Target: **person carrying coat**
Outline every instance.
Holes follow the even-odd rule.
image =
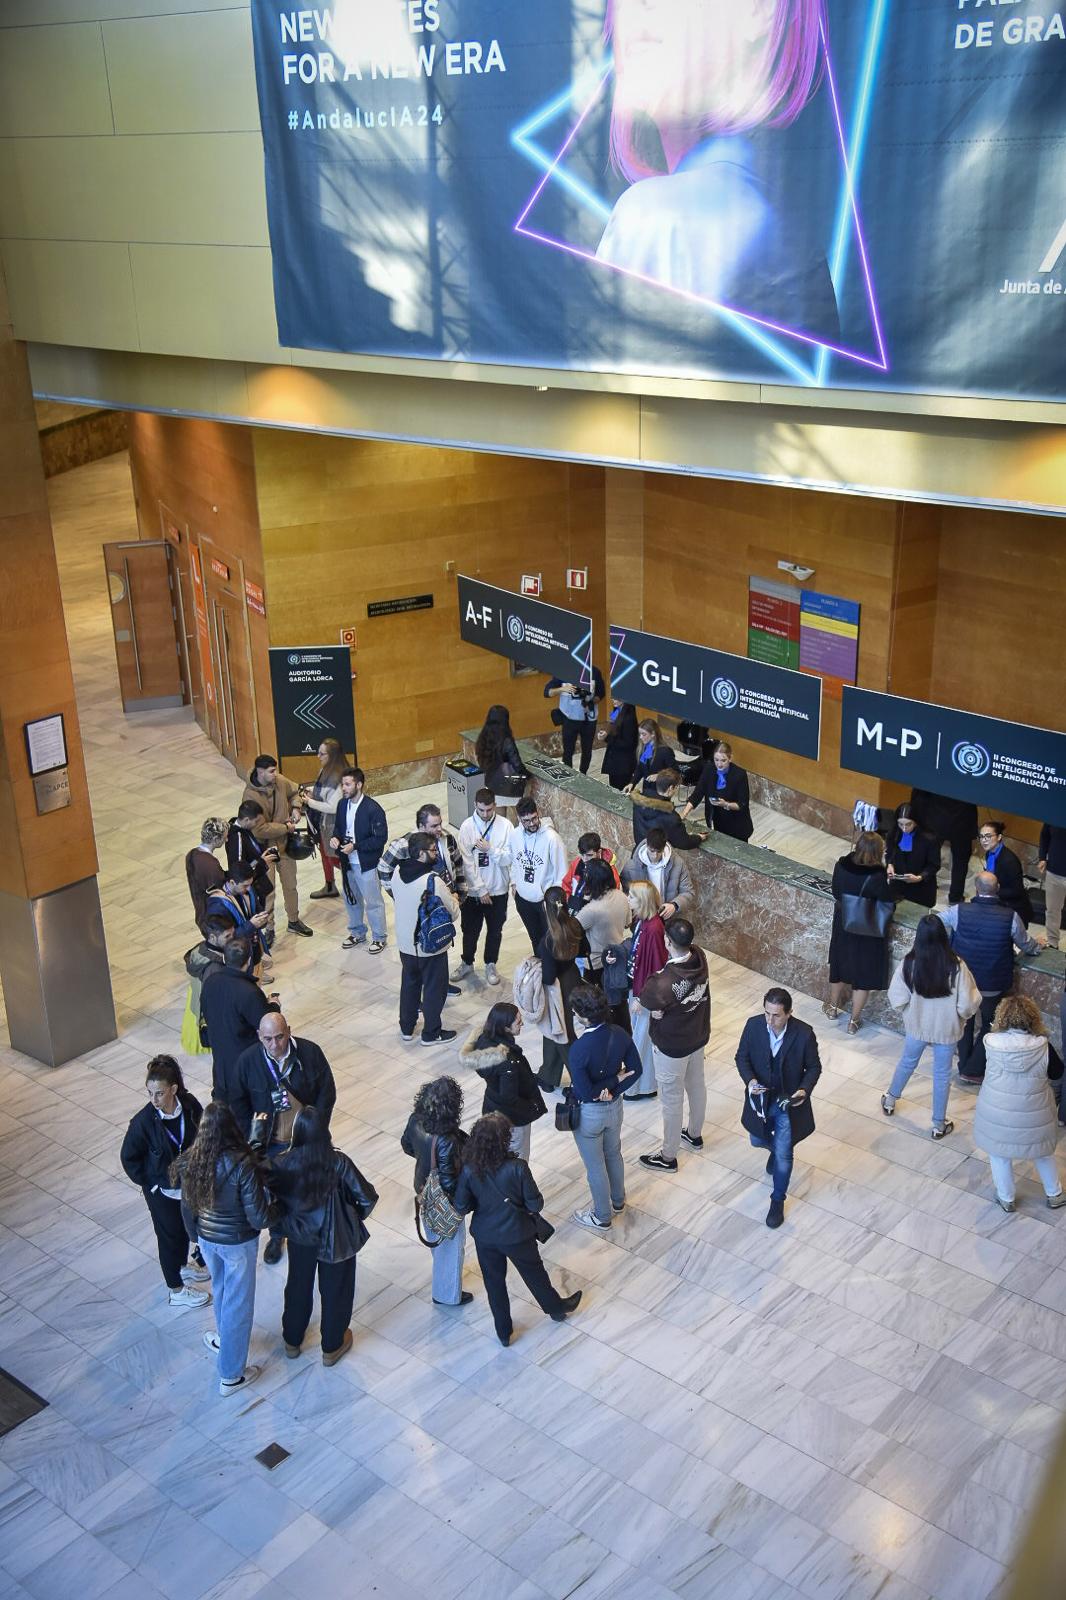
[[[379,1195],[348,1156],[333,1146],[327,1122],[313,1107],[304,1107],[294,1119],[290,1146],[276,1160],[267,1180],[279,1210],[279,1222],[288,1242],[288,1275],[285,1289],[282,1328],[286,1357],[298,1357],[312,1313],[316,1272],[321,1302],[320,1340],[323,1366],[331,1367],[347,1353],[353,1341],[350,1325],[354,1303],[357,1253],[370,1237],[364,1223],[376,1204]]]
[[[881,1109],[886,1116],[893,1116],[897,1103],[928,1045],[933,1052],[932,1138],[937,1141],[953,1131],[954,1124],[946,1118],[952,1061],[967,1022],[980,1008],[981,994],[967,965],[952,948],[946,926],[940,917],[931,913],[920,919],[914,944],[894,974],[888,990],[889,1004],[903,1015],[906,1035],[903,1050],[888,1091],[881,1098]]]
[[[1054,1096],[1048,1080],[1049,1044],[1036,1002],[1022,995],[1008,995],[998,1004],[986,1042],[986,1070],[977,1100],[973,1133],[975,1145],[989,1156],[996,1202],[1005,1213],[1016,1211],[1013,1161],[1032,1160],[1042,1182],[1049,1210],[1066,1205],[1055,1157],[1058,1129]]]
[[[471,1230],[499,1343],[507,1347],[514,1331],[506,1285],[507,1264],[512,1263],[541,1310],[555,1321],[563,1321],[581,1302],[580,1289],[564,1299],[552,1285],[539,1253],[538,1240],[552,1232],[542,1219],[543,1199],[526,1162],[511,1152],[511,1125],[501,1113],[493,1113],[477,1120],[467,1143],[453,1203],[460,1212],[473,1214]]]
[[[810,1096],[822,1072],[817,1041],[812,1027],[792,1015],[792,996],[785,988],[773,987],[764,996],[763,1014],[746,1021],[736,1053],[736,1065],[746,1089],[741,1122],[754,1147],[769,1149],[766,1171],[774,1178],[766,1225],[775,1230],[784,1221],[784,1204],[793,1167],[793,1147],[816,1130]]]
[[[460,1060],[474,1068],[485,1084],[482,1115],[499,1112],[507,1117],[512,1126],[512,1151],[528,1161],[530,1150],[532,1123],[545,1114],[546,1108],[537,1080],[528,1061],[515,1039],[522,1027],[522,1018],[517,1006],[510,1002],[498,1002],[491,1007],[483,1025],[472,1032],[460,1051]]]
[[[201,985],[200,1008],[212,1054],[212,1097],[229,1104],[237,1092],[233,1077],[238,1057],[257,1042],[259,1025],[266,1012],[281,1010],[276,998],[265,995],[252,971],[253,951],[250,942],[241,936],[234,936],[224,950],[222,964],[214,963],[206,971]]]
[[[192,1145],[202,1117],[201,1104],[187,1089],[175,1058],[160,1054],[149,1061],[145,1080],[150,1102],[130,1120],[121,1148],[120,1162],[127,1177],[141,1188],[153,1223],[161,1271],[169,1292],[168,1304],[173,1307],[201,1307],[209,1303],[211,1296],[201,1286],[210,1276],[197,1251],[190,1262],[190,1242],[181,1215],[180,1188],[172,1182],[169,1171],[174,1160]]]

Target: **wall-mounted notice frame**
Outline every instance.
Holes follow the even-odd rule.
[[[30,774],[34,776],[66,766],[68,762],[63,713],[56,713],[25,724],[24,730]]]

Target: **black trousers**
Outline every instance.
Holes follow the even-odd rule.
[[[501,1337],[509,1337],[513,1330],[509,1299],[506,1287],[506,1274],[508,1262],[512,1263],[542,1311],[548,1316],[562,1308],[562,1298],[552,1284],[540,1256],[536,1239],[530,1239],[505,1250],[475,1241],[476,1251],[496,1332]]]
[[[302,1343],[312,1316],[316,1269],[321,1303],[321,1348],[326,1355],[339,1349],[353,1314],[356,1273],[356,1257],[334,1263],[318,1261],[315,1247],[290,1243],[288,1247],[288,1274],[284,1294],[282,1329],[284,1342],[296,1347]]]
[[[986,1068],[985,1035],[990,1027],[997,1006],[1003,995],[997,994],[983,995],[979,1012],[967,1021],[958,1046],[958,1069],[960,1074],[970,1077],[983,1078]],[[981,1024],[981,1035],[975,1040],[975,1026],[979,1016]]]
[[[949,890],[949,903],[953,904],[962,901],[964,897],[966,879],[969,868],[973,841],[969,838],[956,837],[945,841],[938,841],[941,848],[944,842],[949,842],[951,851],[951,870]]]
[[[525,900],[516,891],[515,900],[516,908],[530,939],[532,948],[535,954],[538,945],[547,931],[547,921],[542,898],[536,901]]]
[[[631,775],[620,775],[612,773],[609,776],[609,785],[612,789],[620,791],[626,788],[631,781]]]
[[[400,952],[401,980],[399,1003],[399,1018],[401,1033],[413,1035],[420,1005],[423,1013],[422,1038],[434,1038],[441,1030],[441,1018],[448,987],[448,959],[446,953],[426,957]]]
[[[595,721],[564,718],[562,725],[562,759],[565,764],[572,767],[576,744],[580,741],[581,748],[580,769],[581,773],[587,773],[590,765],[597,725]]]
[[[508,893],[491,896],[491,903],[486,906],[473,894],[468,894],[461,906],[460,917],[462,937],[462,961],[473,966],[482,927],[486,929],[484,959],[487,964],[495,964],[499,957],[503,930],[508,910]]]
[[[169,1198],[161,1193],[144,1191],[156,1237],[159,1260],[165,1282],[170,1289],[179,1290],[184,1286],[180,1268],[188,1264],[190,1243],[182,1218],[180,1202]]]

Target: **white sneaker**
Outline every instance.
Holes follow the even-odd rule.
[[[185,1283],[210,1281],[210,1273],[208,1269],[200,1266],[190,1260],[188,1264],[180,1269],[181,1277]]]
[[[241,1377],[231,1381],[220,1380],[219,1391],[224,1396],[238,1392],[256,1380],[260,1374],[260,1368],[256,1365],[248,1365]]]
[[[465,961],[461,961],[454,971],[449,976],[452,983],[461,981],[470,975],[474,969],[472,964]]]
[[[498,986],[501,981],[495,964],[491,963],[486,963],[485,968],[485,974],[486,982],[492,986]]]
[[[610,1222],[602,1222],[596,1217],[590,1208],[586,1210],[577,1210],[571,1214],[570,1221],[595,1231],[609,1231],[612,1225]]]
[[[203,1334],[203,1343],[207,1349],[217,1354],[220,1348],[220,1343],[219,1336],[217,1332],[208,1331]]]
[[[207,1291],[194,1289],[186,1285],[180,1290],[170,1290],[168,1303],[172,1307],[202,1307],[208,1305],[211,1301],[211,1294]]]

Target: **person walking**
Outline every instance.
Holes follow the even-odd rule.
[[[491,1007],[483,1025],[474,1029],[460,1050],[460,1058],[464,1064],[472,1066],[485,1083],[482,1115],[498,1111],[507,1117],[512,1126],[512,1150],[525,1160],[529,1160],[532,1123],[545,1114],[546,1108],[536,1077],[516,1039],[523,1026],[519,1008],[510,1002],[500,1001]]]
[[[952,948],[945,923],[936,914],[926,914],[918,924],[914,944],[893,975],[888,992],[889,1004],[903,1015],[905,1026],[904,1047],[887,1092],[881,1096],[881,1109],[886,1116],[891,1116],[927,1046],[933,1050],[932,1138],[937,1141],[953,1131],[955,1125],[947,1119],[952,1060],[967,1021],[980,1009],[981,994],[967,965]]]
[[[741,1122],[754,1147],[769,1149],[766,1170],[772,1177],[772,1194],[765,1225],[773,1230],[781,1226],[784,1219],[784,1204],[793,1168],[793,1147],[816,1130],[810,1096],[822,1072],[817,1041],[812,1027],[792,1015],[792,996],[787,990],[774,986],[764,995],[763,1014],[746,1021],[734,1060],[746,1089]]]
[[[606,730],[601,769],[613,789],[624,790],[633,783],[636,767],[638,738],[636,710],[632,704],[613,699]]]
[[[497,806],[502,809],[510,809],[523,794],[530,775],[519,753],[511,727],[508,708],[501,705],[492,705],[489,710],[475,744],[475,759],[485,776],[485,787],[492,792]]]
[[[1066,1204],[1055,1156],[1058,1128],[1054,1097],[1048,1078],[1049,1044],[1038,1007],[1028,996],[1007,995],[998,1003],[986,1042],[987,1067],[977,1099],[973,1133],[975,1146],[989,1156],[996,1202],[1004,1212],[1013,1213],[1016,1209],[1013,1163],[1017,1160],[1033,1161],[1043,1186],[1048,1208],[1057,1210]]]
[[[420,941],[420,912],[424,897],[435,894],[453,923],[459,915],[458,902],[437,871],[437,842],[430,834],[411,834],[406,858],[399,861],[389,882],[395,908],[394,927],[402,967],[399,1000],[399,1027],[402,1040],[412,1042],[420,1007],[423,1019],[421,1043],[426,1046],[450,1042],[456,1037],[456,1030],[442,1027],[442,1012],[448,990],[448,950],[427,951]]]
[[[365,775],[359,767],[345,766],[339,776],[340,791],[329,836],[329,846],[336,853],[341,873],[346,909],[348,931],[342,949],[354,948],[365,942],[369,923],[370,939],[369,954],[383,953],[387,944],[386,916],[378,868],[387,842],[387,821],[385,812],[378,802],[365,793]]]
[[[628,884],[628,898],[632,919],[632,932],[627,944],[627,975],[629,983],[628,1001],[632,1038],[641,1060],[642,1074],[640,1079],[623,1097],[632,1101],[654,1098],[657,1094],[654,1055],[650,1034],[651,1015],[640,1002],[649,977],[665,968],[669,959],[658,891],[650,881],[634,877]]]
[[[187,1090],[180,1067],[172,1056],[160,1055],[149,1060],[146,1076],[148,1104],[130,1120],[121,1148],[120,1162],[127,1177],[141,1188],[153,1224],[159,1260],[171,1308],[203,1307],[211,1301],[210,1293],[200,1287],[210,1276],[199,1260],[190,1258],[190,1242],[182,1219],[179,1186],[172,1183],[169,1172],[173,1161],[193,1144],[202,1116],[201,1103]]]
[[[417,1214],[421,1194],[432,1171],[436,1173],[440,1188],[456,1209],[456,1190],[468,1137],[460,1125],[463,1107],[463,1096],[459,1084],[452,1077],[442,1076],[421,1085],[415,1097],[414,1106],[400,1140],[402,1151],[415,1160],[414,1187]],[[432,1257],[432,1297],[434,1305],[459,1306],[472,1302],[473,1294],[462,1287],[466,1232],[465,1220],[448,1239],[433,1233],[428,1241]]]
[[[560,885],[567,865],[565,851],[561,838],[548,820],[541,818],[536,801],[528,796],[519,801],[516,809],[518,820],[511,833],[511,883],[517,909],[535,953],[546,929],[544,898],[548,888]]]
[[[912,806],[905,802],[896,808],[894,825],[888,837],[885,852],[886,874],[897,900],[905,900],[931,908],[936,904],[937,884],[941,850],[938,843],[918,828]]]
[[[852,851],[837,860],[832,879],[834,907],[829,954],[829,997],[823,1005],[823,1013],[832,1021],[841,1015],[846,988],[852,988],[848,1033],[854,1035],[862,1027],[862,1012],[872,990],[883,990],[887,984],[888,945],[891,910],[879,913],[874,906],[857,906],[857,901],[887,902],[890,908],[896,899],[884,867],[884,844],[878,833],[861,832]]]
[[[697,782],[680,814],[683,821],[699,802],[703,800],[707,826],[741,841],[749,840],[754,830],[750,809],[749,783],[746,771],[732,760],[732,747],[725,741],[719,741],[714,751],[712,760],[705,764]]]
[[[1062,914],[1066,898],[1066,827],[1043,823],[1038,846],[1038,871],[1044,876],[1046,947],[1050,950],[1058,950],[1060,946]]]
[[[286,853],[286,844],[302,817],[303,800],[298,785],[279,773],[276,759],[270,754],[262,753],[257,755],[242,797],[242,803],[252,801],[260,805],[262,816],[252,821],[252,832],[263,846],[272,846],[278,853],[276,863],[268,863],[272,884],[275,876],[280,878],[289,931],[307,937],[313,936],[313,930],[302,921],[299,910],[296,861]]]
[[[576,987],[572,999],[577,1038],[569,1053],[572,1094],[578,1105],[578,1122],[572,1131],[588,1177],[591,1205],[574,1210],[570,1220],[593,1231],[609,1232],[615,1214],[623,1212],[625,1204],[624,1168],[621,1151],[624,1092],[639,1080],[641,1069],[640,1056],[629,1034],[610,1020],[610,1006],[604,992],[587,983]]]
[[[506,1281],[507,1265],[512,1263],[541,1310],[555,1321],[562,1321],[576,1309],[581,1299],[580,1289],[564,1299],[553,1286],[539,1254],[538,1241],[551,1236],[551,1227],[542,1217],[543,1199],[527,1163],[511,1151],[511,1128],[507,1118],[496,1112],[476,1121],[467,1144],[455,1194],[455,1208],[464,1213],[473,1213],[471,1231],[498,1340],[507,1347],[514,1332]]]
[[[288,1242],[288,1274],[284,1294],[282,1332],[286,1356],[293,1360],[299,1355],[312,1314],[316,1273],[321,1304],[320,1339],[323,1366],[331,1367],[350,1350],[353,1340],[350,1324],[354,1305],[357,1253],[370,1237],[364,1223],[378,1201],[377,1192],[347,1155],[333,1146],[327,1121],[312,1107],[303,1107],[294,1119],[290,1145],[274,1161],[268,1182],[280,1211],[280,1224]]]
[[[711,1012],[708,967],[705,953],[695,943],[694,927],[686,918],[674,917],[664,928],[669,959],[663,969],[646,980],[639,1003],[651,1014],[650,1030],[656,1078],[662,1105],[663,1137],[659,1151],[639,1157],[641,1164],[653,1170],[676,1172],[681,1138],[693,1149],[701,1149],[707,1096],[704,1069],[704,1051],[710,1035]],[[684,1125],[684,1104],[688,1100],[688,1121]]]
[[[540,962],[543,989],[557,992],[565,1041],[544,1034],[541,1066],[536,1079],[541,1088],[553,1091],[561,1084],[564,1069],[568,1068],[569,1050],[576,1036],[570,999],[573,991],[581,980],[578,959],[588,953],[588,943],[583,927],[568,909],[566,896],[560,885],[546,890],[544,900],[546,930],[533,954]]]
[[[325,886],[310,893],[309,898],[314,900],[339,897],[334,875],[339,862],[332,848],[332,840],[335,833],[335,810],[341,795],[341,776],[348,766],[347,759],[339,742],[331,736],[322,740],[317,752],[320,770],[310,792],[301,784],[300,793],[303,805],[317,838]]]
[[[462,942],[460,963],[451,976],[454,983],[473,973],[481,930],[485,928],[484,967],[486,983],[497,987],[500,981],[497,966],[509,902],[511,825],[497,810],[496,797],[489,786],[475,792],[475,812],[460,825],[458,840],[468,892],[460,908]]]
[[[1028,933],[1018,913],[1000,902],[998,881],[993,873],[982,870],[976,874],[974,899],[942,910],[938,914],[949,930],[954,951],[969,967],[982,997],[979,1012],[968,1019],[958,1046],[958,1070],[960,1081],[972,1085],[979,1085],[985,1073],[985,1037],[1000,999],[1013,986],[1014,978],[1015,945],[1025,954],[1036,954],[1040,945]],[[979,1020],[982,1032],[976,1033]]]
[[[204,1110],[194,1143],[171,1167],[172,1183],[180,1183],[182,1213],[189,1239],[198,1242],[210,1273],[217,1332],[204,1334],[204,1344],[218,1355],[219,1392],[224,1396],[239,1392],[259,1376],[260,1366],[247,1364],[254,1309],[258,1235],[269,1221],[269,1204],[256,1159],[228,1107],[214,1101]]]
[[[238,1092],[232,1080],[237,1061],[244,1052],[257,1042],[260,1022],[267,1012],[281,1010],[276,995],[266,996],[254,974],[254,956],[251,941],[236,934],[225,947],[222,964],[212,963],[207,969],[201,984],[200,1008],[212,1054],[212,1097],[229,1104]]]
[[[1033,917],[1033,909],[1025,883],[1022,865],[1019,856],[1004,843],[1005,823],[998,819],[991,819],[980,827],[978,835],[979,844],[984,857],[984,871],[995,874],[999,885],[999,897],[1001,904],[1016,912],[1027,929]]]
[[[185,855],[185,869],[197,927],[201,929],[208,913],[207,895],[210,890],[222,887],[226,879],[226,870],[217,858],[216,852],[225,842],[229,824],[221,817],[208,817],[202,824],[199,844]]]

